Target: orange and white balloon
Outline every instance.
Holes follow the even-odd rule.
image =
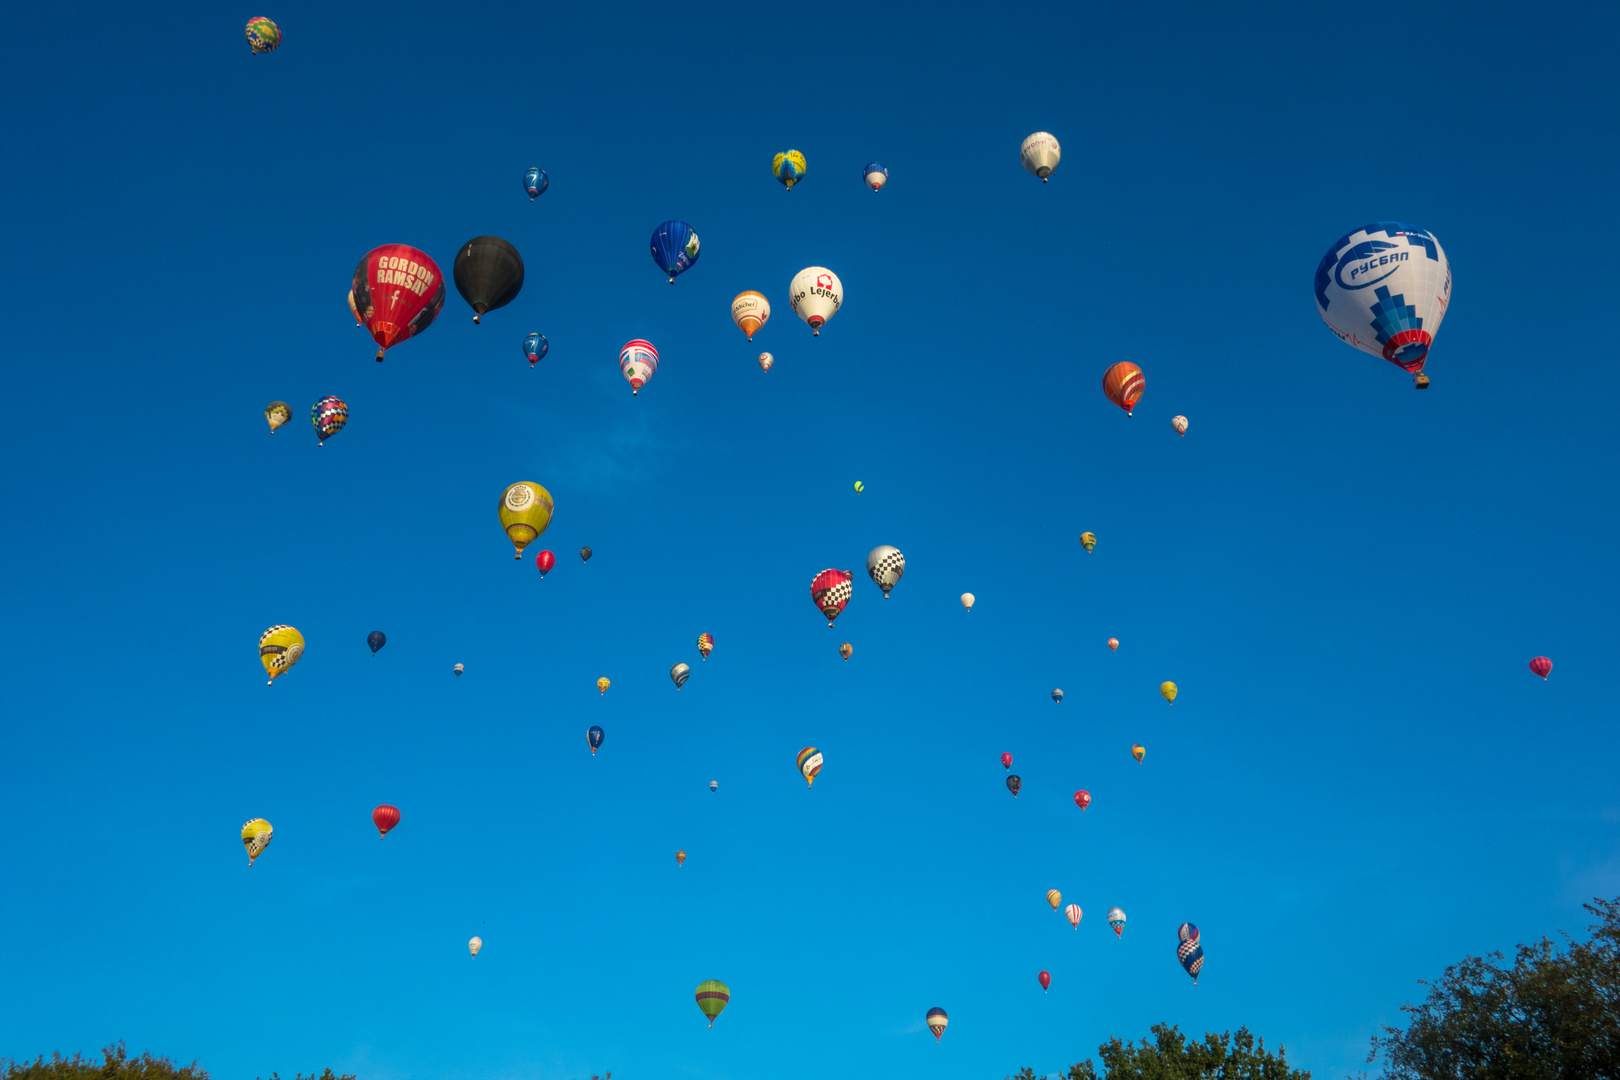
[[[751,342],[753,334],[759,331],[769,319],[771,310],[767,297],[756,291],[749,290],[739,293],[732,302],[731,311],[733,320]]]

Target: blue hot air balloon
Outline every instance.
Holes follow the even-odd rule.
[[[863,180],[874,191],[879,190],[888,182],[889,172],[886,167],[879,163],[874,162],[866,165],[863,170]]]
[[[594,725],[588,729],[587,736],[587,740],[593,756],[598,748],[601,746],[604,738],[604,731],[602,727]]]
[[[660,269],[669,275],[669,281],[673,284],[675,277],[694,265],[699,256],[699,238],[689,225],[682,221],[672,220],[663,223],[654,232],[651,239],[651,254]]]
[[[1363,352],[1388,360],[1413,374],[1416,388],[1427,388],[1429,380],[1422,371],[1451,299],[1452,277],[1448,258],[1433,234],[1407,224],[1384,222],[1367,225],[1338,239],[1320,261],[1315,277],[1314,289],[1320,317],[1340,340]]]
[[[386,637],[384,633],[380,631],[372,631],[367,638],[367,643],[374,656],[386,643]]]
[[[1178,929],[1177,959],[1189,975],[1196,981],[1203,965],[1204,955],[1200,940],[1200,932],[1194,924],[1184,922]]]
[[[549,179],[545,171],[537,167],[531,167],[524,174],[524,187],[529,195],[532,202],[536,197],[545,192],[549,184]]]
[[[531,333],[524,339],[523,351],[530,363],[531,368],[546,355],[549,346],[546,337],[538,333]]]

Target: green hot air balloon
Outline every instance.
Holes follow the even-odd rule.
[[[729,989],[724,983],[717,980],[708,980],[698,986],[696,992],[696,1001],[700,1009],[709,1019],[709,1025],[712,1029],[714,1020],[723,1010],[729,1001]]]
[[[480,236],[466,242],[457,253],[453,265],[453,277],[458,290],[474,312],[474,322],[479,323],[483,314],[507,305],[518,295],[524,280],[524,266],[520,255],[511,243],[496,236]]]

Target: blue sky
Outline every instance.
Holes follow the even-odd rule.
[[[1614,786],[1614,348],[1612,8],[1485,5],[759,6],[754,8],[362,5],[277,2],[282,50],[250,57],[239,28],[256,9],[39,7],[12,12],[0,54],[5,113],[3,315],[5,716],[0,732],[0,1055],[93,1049],[112,1040],[201,1062],[221,1080],[333,1067],[376,1080],[877,1074],[952,1080],[1057,1069],[1163,1020],[1195,1033],[1247,1025],[1321,1077],[1361,1068],[1368,1037],[1460,956],[1584,926],[1583,900],[1620,893],[1620,800]],[[1315,315],[1310,276],[1328,243],[1361,223],[1394,218],[1435,231],[1457,282],[1422,395],[1399,370],[1336,342]],[[478,326],[453,290],[436,325],[377,364],[343,302],[355,261],[378,243],[412,243],[448,267],[459,242],[487,232],[511,239],[528,265],[523,294]],[[510,558],[494,501],[516,479],[542,482],[556,498],[550,577]],[[815,340],[786,303],[791,275],[817,263],[842,276],[845,306]],[[648,235],[669,217],[698,229],[702,260],[671,288],[648,257]],[[286,621],[309,639],[300,666],[267,690],[254,649],[263,628]],[[830,631],[806,589],[825,566],[857,571],[855,598]],[[1114,359],[1142,365],[1147,394],[1128,420],[1097,388]],[[1063,165],[1045,186],[1020,169],[1018,143],[1036,129],[1063,141]],[[658,376],[632,399],[615,359],[633,337],[659,346]],[[860,571],[878,543],[906,552],[907,575],[886,603]],[[738,290],[764,291],[774,318],[750,346],[727,314]],[[319,450],[304,411],[326,393],[348,401],[351,424]],[[1197,988],[1174,962],[1175,926],[1198,923],[1208,959]],[[789,193],[770,180],[770,155],[791,145],[809,157],[808,179]],[[691,997],[703,979],[726,980],[734,998],[711,1032]],[[250,871],[236,831],[262,814],[277,838]],[[1078,932],[1045,906],[1053,886],[1086,910]],[[402,825],[379,841],[368,815],[380,801],[401,807]],[[808,792],[793,757],[813,743],[827,766]],[[530,329],[547,334],[551,353],[532,373],[519,350]],[[531,163],[549,170],[551,190],[531,205],[519,183]],[[260,410],[279,397],[296,419],[272,436]],[[878,195],[859,182],[871,159],[893,174]],[[922,1019],[936,1005],[952,1020],[937,1046]],[[1017,801],[1004,790],[1003,750],[1025,782]],[[1117,941],[1101,915],[1118,903],[1131,919]],[[666,672],[678,660],[695,670],[678,695]]]

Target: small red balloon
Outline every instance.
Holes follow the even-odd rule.
[[[536,564],[542,578],[554,567],[556,559],[553,553],[549,550],[541,550],[536,557]]]
[[[383,803],[374,809],[372,818],[381,835],[385,835],[401,821],[401,814],[397,807]]]
[[[1076,805],[1084,812],[1087,808],[1092,800],[1090,793],[1084,790],[1079,790],[1074,793],[1073,799]]]
[[[1038,980],[1044,992],[1048,990],[1051,982],[1051,977],[1048,971],[1043,970],[1039,972]]]
[[[1012,754],[1004,752],[1001,756],[1001,762],[1005,768],[1009,769],[1013,759]]]
[[[1552,668],[1552,661],[1546,657],[1535,657],[1528,663],[1531,671],[1546,680],[1549,673]]]

